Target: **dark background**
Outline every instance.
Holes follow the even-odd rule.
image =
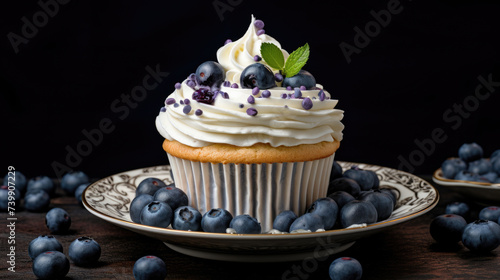
[[[370,11],[379,12],[395,1],[304,1],[297,3],[286,1],[225,0],[172,2],[168,1],[70,1],[64,4],[49,0],[41,3],[58,3],[58,11],[44,19],[40,12],[44,10],[37,1],[11,1],[4,3],[0,13],[0,72],[0,105],[2,129],[0,156],[4,174],[10,164],[29,177],[40,175],[55,177],[70,168],[84,171],[92,177],[97,178],[132,169],[168,163],[161,146],[162,138],[156,131],[154,120],[167,95],[172,92],[174,84],[193,72],[201,62],[216,59],[215,53],[227,38],[238,39],[246,32],[252,14],[266,23],[266,32],[275,38],[290,52],[307,42],[311,48],[311,55],[306,67],[331,94],[340,101],[338,107],[345,110],[344,139],[336,156],[337,160],[371,163],[405,170],[417,174],[432,173],[446,157],[455,156],[461,143],[476,142],[484,147],[486,156],[500,147],[499,88],[489,94],[483,86],[481,100],[474,96],[476,88],[481,84],[477,77],[500,82],[499,5],[492,1],[399,1],[398,13],[392,14],[385,27],[374,29],[369,42],[350,57],[352,61],[348,63],[339,45],[343,42],[355,46],[356,26],[362,30],[375,19]],[[116,106],[124,106],[122,95],[130,95],[134,87],[142,85],[148,67],[170,73],[158,86],[126,112],[116,110]],[[22,37],[23,17],[33,24],[35,14],[40,27],[15,49],[9,39],[12,33]],[[86,149],[81,148],[89,141],[82,131],[97,131],[102,119],[111,121],[112,131],[102,132],[102,136]],[[467,102],[461,114],[450,110]],[[86,154],[76,157],[74,153],[78,148]],[[441,135],[433,140],[434,131],[440,131]]]

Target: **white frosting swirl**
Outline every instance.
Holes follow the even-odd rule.
[[[278,87],[260,91],[254,95],[252,89],[234,88],[223,85],[220,90],[226,94],[218,94],[212,104],[201,103],[193,99],[193,93],[199,88],[192,85],[192,80],[188,77],[167,99],[162,109],[156,119],[156,126],[161,135],[168,140],[175,140],[191,147],[201,147],[216,143],[224,143],[244,147],[259,143],[268,143],[274,147],[281,146],[296,146],[302,144],[314,144],[322,142],[341,141],[343,136],[342,131],[344,126],[341,122],[343,115],[343,110],[334,109],[339,100],[331,99],[330,94],[319,85],[315,89],[301,91],[302,97],[294,98],[294,90]],[[217,52],[217,59],[226,71],[226,80],[239,84],[239,78],[242,71],[246,66],[255,63],[253,57],[260,54],[260,45],[264,42],[270,42],[281,48],[280,44],[273,38],[265,34],[257,35],[253,15],[251,25],[243,37],[220,48]],[[286,58],[289,54],[282,50]],[[304,107],[303,102],[309,103]]]
[[[268,143],[274,147],[281,146],[295,146],[301,144],[313,144],[325,141],[331,142],[335,139],[340,142],[344,125],[340,122],[343,117],[343,111],[334,108],[339,100],[330,99],[330,94],[324,90],[326,99],[322,101],[317,97],[321,89],[307,90],[302,91],[302,98],[293,98],[294,91],[279,87],[269,89],[270,96],[266,98],[262,96],[263,89],[255,97],[249,89],[224,87],[220,89],[228,94],[228,100],[219,94],[213,105],[200,103],[191,99],[194,89],[188,86],[184,80],[181,88],[174,91],[169,97],[174,99],[177,104],[166,105],[166,110],[161,112],[156,120],[157,129],[164,138],[171,140],[175,140],[192,147],[200,147],[215,143],[225,143],[240,146],[250,146],[256,143]],[[304,109],[302,103],[306,98],[310,98],[313,105],[309,110]],[[187,115],[184,111],[185,104],[181,106],[180,101],[190,100],[189,105],[191,109]],[[257,116],[252,116],[247,113],[248,108],[255,108]],[[254,105],[248,102],[248,96],[254,96],[255,100]],[[198,109],[202,110],[203,114],[199,116],[194,113]],[[284,93],[288,98],[282,98]]]
[[[255,18],[252,16],[250,25],[244,36],[236,41],[228,43],[217,50],[217,59],[226,71],[226,80],[231,81],[229,82],[240,84],[240,75],[245,68],[251,64],[255,63],[254,57],[257,55],[261,56],[260,50],[262,42],[272,43],[282,50],[285,60],[289,55],[287,51],[282,49],[280,43],[272,37],[266,34],[257,35],[257,30],[255,26]],[[262,59],[261,63],[267,65]],[[275,73],[279,72],[275,69]]]

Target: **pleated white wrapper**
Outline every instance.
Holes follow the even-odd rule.
[[[238,164],[204,163],[181,159],[168,154],[169,161],[172,168],[174,180],[176,187],[180,188],[189,196],[189,204],[200,211],[201,215],[214,208],[222,208],[227,210],[234,216],[242,214],[247,214],[257,219],[261,223],[262,233],[271,230],[274,219],[281,211],[291,210],[300,216],[317,199],[326,196],[335,153],[327,158],[312,161],[264,164]]]

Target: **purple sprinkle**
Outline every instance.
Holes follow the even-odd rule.
[[[185,114],[189,114],[191,110],[191,106],[190,105],[186,105],[185,107],[184,105],[183,111]]]
[[[224,81],[223,86],[228,87],[232,86],[231,85],[230,81]]]
[[[288,90],[292,90],[292,87],[291,86],[287,86],[286,89]]]
[[[263,21],[262,20],[258,20],[258,19],[254,21],[254,26],[259,29],[265,28],[264,27],[265,25]]]
[[[174,103],[173,105],[175,108],[179,107],[179,104],[178,103]]]
[[[167,108],[166,110],[166,107],[161,107],[160,112],[166,112]]]
[[[255,99],[251,94],[247,99],[248,103],[253,104],[255,103]]]
[[[289,93],[287,97],[289,99],[291,99],[295,96],[293,94]]]
[[[320,90],[318,94],[320,101],[324,101],[326,96],[323,90]]]
[[[300,85],[300,90],[306,90],[306,87],[302,85],[301,87]]]
[[[307,97],[302,101],[302,107],[306,110],[308,110],[312,108],[313,107],[313,103],[311,99]]]
[[[284,105],[284,108],[288,109],[289,108],[288,105]]]
[[[286,99],[288,95],[286,94],[288,93],[282,93],[281,96],[282,99]]]
[[[229,96],[227,92],[219,91],[221,92],[219,92],[224,99],[229,99]]]
[[[258,30],[256,34],[259,36],[265,34],[265,30],[263,29],[259,29],[261,30]]]
[[[284,79],[282,74],[278,73],[276,73],[275,76],[275,80],[278,82],[284,81],[282,80]]]
[[[184,101],[182,100],[181,99],[179,103],[182,105],[184,105]]]
[[[224,43],[224,45],[225,45],[232,42],[232,40],[231,39],[227,39]]]
[[[255,108],[248,108],[246,112],[247,112],[248,115],[252,116],[256,116],[258,112],[257,111]]]
[[[177,82],[174,87],[177,89],[180,89],[181,87],[181,83]]]
[[[190,104],[190,100],[188,99],[184,99],[184,104],[189,105]]]
[[[239,108],[244,108],[244,104],[239,104]]]
[[[194,88],[195,86],[195,82],[192,80],[187,80],[186,83],[189,87]]]
[[[195,115],[200,116],[204,113],[203,112],[201,109],[197,109],[195,112]]]
[[[262,59],[259,55],[255,55],[253,59],[255,59],[253,60],[257,62],[262,60]]]
[[[294,97],[296,98],[300,98],[302,97],[302,93],[300,89],[299,88],[295,88],[294,91]]]
[[[258,87],[254,87],[253,89],[252,87],[252,93],[253,95],[257,95],[259,93],[260,89]]]
[[[269,90],[264,90],[261,94],[262,97],[266,98],[270,97],[271,94]]]
[[[234,83],[232,85],[231,83],[231,88],[239,88],[238,84]]]
[[[195,73],[191,73],[188,77],[188,79],[193,80],[193,82],[196,78],[196,74]]]
[[[167,98],[165,103],[167,104],[165,105],[171,105],[175,103],[177,101],[173,98]]]

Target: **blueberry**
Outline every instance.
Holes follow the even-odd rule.
[[[342,177],[343,171],[342,167],[340,165],[337,161],[333,161],[332,169],[329,181],[333,181],[335,179]]]
[[[481,253],[482,252],[488,252],[493,250],[500,245],[500,225],[492,221],[481,220],[477,220],[469,224],[465,227],[462,236],[462,242],[465,247],[472,251]]]
[[[12,207],[10,209],[19,209],[16,207],[18,207],[21,201],[22,195],[18,189],[11,185],[9,188],[7,185],[4,185],[0,186],[0,211],[4,212],[9,210],[9,206],[10,207]],[[12,198],[9,197],[14,197],[12,201]]]
[[[33,191],[27,192],[24,198],[24,206],[28,211],[33,212],[42,212],[48,209],[50,202],[50,196],[45,191],[41,190],[35,190]]]
[[[62,245],[54,236],[50,235],[41,235],[31,241],[28,246],[28,253],[31,259],[33,260],[40,254],[47,251],[56,251],[63,252],[63,247]]]
[[[154,200],[153,196],[148,194],[140,194],[133,199],[130,205],[130,209],[129,212],[131,220],[136,223],[140,223],[140,216],[143,209],[143,208]]]
[[[467,224],[466,220],[460,215],[452,214],[444,214],[434,218],[431,222],[429,230],[431,235],[438,243],[445,244],[449,245],[458,243],[462,238],[462,234],[464,229]]]
[[[157,178],[153,178],[151,177],[145,179],[140,182],[136,190],[136,196],[140,195],[141,194],[148,194],[152,196],[161,188],[167,186],[163,181]]]
[[[486,207],[481,210],[478,216],[479,219],[484,220],[489,220],[497,223],[500,217],[500,207],[496,206],[488,206],[490,207]]]
[[[485,180],[491,183],[494,183],[498,178],[498,174],[496,172],[490,171],[490,172],[480,175],[479,178],[481,181]]]
[[[69,247],[68,251],[68,255],[71,260],[78,266],[90,266],[95,265],[98,261],[101,255],[101,248],[99,244],[93,239],[89,237],[79,237],[72,242]]]
[[[6,174],[3,181],[3,185],[8,186],[15,186],[16,189],[22,194],[26,191],[27,185],[27,180],[24,174],[18,171],[17,171],[13,171]],[[15,172],[13,176],[12,172]]]
[[[370,190],[374,187],[375,183],[375,180],[373,174],[370,174],[370,172],[366,170],[360,169],[360,168],[356,166],[352,166],[351,169],[346,170],[343,175],[344,177],[352,179],[356,181],[359,185],[361,189],[365,191]]]
[[[255,63],[246,67],[241,74],[240,81],[242,88],[252,88],[257,87],[262,90],[263,89],[268,89],[276,86],[273,72],[265,65],[260,63]]]
[[[458,151],[458,155],[463,161],[468,162],[474,161],[482,158],[483,156],[483,150],[481,146],[476,143],[466,143],[461,146],[460,147]]]
[[[482,158],[477,160],[469,162],[468,167],[468,171],[472,173],[475,173],[480,175],[485,174],[491,171],[492,170],[492,166],[490,162],[490,160]]]
[[[204,86],[220,88],[220,86],[225,79],[225,72],[223,68],[219,63],[212,61],[207,61],[198,66],[195,74],[195,78],[198,84]]]
[[[182,230],[201,231],[201,222],[202,216],[200,212],[196,209],[190,206],[181,206],[174,211],[174,217],[172,223],[172,229]]]
[[[377,211],[373,204],[365,201],[353,200],[342,207],[340,215],[340,222],[342,227],[346,228],[352,225],[357,224],[362,224],[364,223],[369,224],[377,222]]]
[[[45,191],[51,196],[55,195],[54,194],[56,189],[55,185],[51,179],[47,176],[38,176],[29,180],[27,184],[27,191],[35,190],[40,189]]]
[[[325,229],[324,222],[323,218],[320,216],[316,214],[312,213],[305,213],[297,218],[291,225],[290,228],[290,232],[298,230],[308,230],[312,232],[314,232],[320,229]]]
[[[396,207],[397,203],[398,195],[398,191],[392,188],[383,188],[379,189],[381,192],[389,194],[393,200],[394,209]]]
[[[362,267],[360,263],[356,259],[348,257],[343,257],[335,259],[330,265],[329,268],[329,275],[332,280],[357,280],[361,279],[362,275]]]
[[[441,164],[441,168],[442,172],[444,178],[450,179],[454,179],[458,172],[463,171],[467,169],[467,165],[464,161],[459,158],[451,158],[446,160]]]
[[[495,150],[492,154],[491,153],[490,160],[493,160],[497,158],[498,157],[500,157],[500,149]]]
[[[77,200],[79,205],[82,206],[83,206],[82,196],[83,192],[90,184],[91,183],[85,183],[83,184],[82,184],[76,188],[75,193],[74,195]]]
[[[158,201],[162,201],[166,203],[170,206],[172,210],[174,210],[181,206],[185,206],[188,205],[188,198],[186,194],[180,189],[172,186],[167,186],[160,189],[156,192],[154,196],[154,200]]]
[[[214,208],[205,213],[202,217],[201,224],[203,231],[208,232],[221,233],[225,233],[227,228],[229,228],[230,223],[233,218],[230,212],[224,209],[218,208]]]
[[[498,174],[500,177],[500,156],[496,156],[498,157],[493,158],[493,160],[491,160],[492,168],[492,170]]]
[[[140,223],[146,225],[167,228],[170,224],[172,220],[173,216],[173,212],[171,207],[167,203],[160,201],[152,201],[142,209],[140,217]]]
[[[348,193],[344,191],[337,191],[327,196],[331,198],[336,202],[339,209],[340,210],[344,205],[353,200],[355,200],[355,197]]]
[[[390,194],[385,193],[378,190],[367,192],[363,195],[357,198],[362,201],[366,201],[372,203],[377,211],[377,221],[381,221],[387,219],[391,216],[394,206],[394,201]]]
[[[459,215],[465,218],[469,213],[469,205],[463,202],[453,202],[446,205],[445,212],[447,214],[454,214]]]
[[[276,216],[273,222],[273,228],[282,232],[289,232],[291,224],[297,219],[297,216],[293,211],[289,210],[285,210]]]
[[[239,234],[260,234],[261,232],[261,226],[259,222],[253,217],[247,214],[241,214],[243,215],[238,215],[233,218],[230,223],[229,227],[233,229]]]
[[[316,81],[312,74],[305,70],[300,70],[299,73],[291,77],[285,77],[283,81],[282,86],[285,87],[289,86],[293,88],[303,86],[307,89],[311,89],[315,87],[316,85]]]
[[[71,223],[71,218],[67,212],[64,209],[60,208],[53,208],[46,213],[45,219],[45,223],[50,232],[54,234],[57,233],[59,234],[67,232],[70,227]]]
[[[329,194],[333,193],[337,191],[344,191],[356,197],[358,196],[361,190],[361,188],[358,183],[354,180],[349,178],[343,177],[332,180],[329,184],[327,193]]]
[[[480,179],[479,174],[473,173],[466,170],[465,170],[458,172],[454,179],[456,180],[467,181],[471,181],[475,182],[480,181]]]
[[[63,253],[58,251],[45,251],[37,256],[34,260],[32,265],[33,273],[40,279],[60,279],[66,276],[69,271],[70,267],[69,261]]]
[[[136,261],[134,265],[133,270],[134,279],[139,280],[164,280],[167,276],[167,269],[164,261],[161,259],[155,256],[148,255],[140,258]]]
[[[89,178],[84,172],[80,171],[71,171],[73,172],[66,173],[62,178],[60,184],[61,184],[61,188],[67,193],[71,195],[74,195],[74,193],[77,187],[85,183],[90,183]]]
[[[323,220],[324,229],[327,230],[332,229],[337,219],[339,209],[337,203],[332,198],[328,197],[323,197],[325,198],[320,198],[315,201],[306,212],[316,214],[320,216]]]

